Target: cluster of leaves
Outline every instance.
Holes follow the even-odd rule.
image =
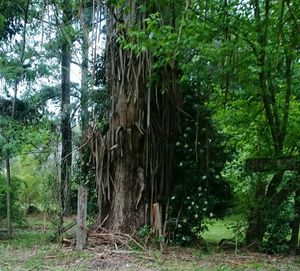
[[[22,22],[20,18],[23,13],[23,10],[24,12],[27,1],[25,0],[17,0],[15,1],[1,1],[0,4],[0,40],[3,39],[11,38],[18,32],[19,32],[22,27]]]

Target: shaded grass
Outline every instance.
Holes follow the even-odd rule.
[[[157,250],[150,250],[148,254],[140,252],[136,254],[127,255],[128,261],[119,262],[119,265],[115,265],[118,261],[117,254],[104,254],[110,258],[102,258],[103,250],[101,247],[98,248],[100,252],[79,252],[69,248],[65,248],[57,244],[49,242],[50,233],[45,234],[40,229],[42,224],[38,217],[34,217],[37,220],[31,219],[29,227],[16,232],[13,240],[0,240],[0,271],[37,270],[76,271],[97,270],[142,271],[181,271],[279,271],[289,270],[294,271],[300,270],[300,260],[296,257],[291,257],[269,256],[264,254],[244,252],[240,251],[235,255],[233,251],[226,251],[218,250],[213,245],[208,253],[198,248],[188,248],[172,247],[168,248],[162,253]],[[214,220],[207,232],[203,235],[206,241],[215,245],[223,238],[230,239],[234,237],[234,232],[232,228],[240,218],[237,216],[231,216],[221,220]],[[109,267],[108,263],[112,263],[112,268]]]
[[[43,217],[39,215],[36,215],[27,217],[27,223],[21,228],[15,229],[14,234],[12,239],[6,239],[4,238],[0,239],[0,271],[16,270],[81,270],[89,270],[85,262],[93,256],[91,253],[74,251],[73,249],[63,247],[55,243],[51,243],[50,241],[54,235],[54,231],[55,227],[50,223],[46,225],[47,231],[44,233],[44,224]]]
[[[152,264],[148,265],[153,270],[172,271],[170,270],[195,271],[268,271],[296,271],[300,270],[300,262],[294,257],[271,256],[257,253],[253,253],[247,252],[235,254],[229,252],[225,253],[216,251],[211,255],[199,252],[199,250],[195,249],[171,248],[168,252],[156,258],[156,259]]]

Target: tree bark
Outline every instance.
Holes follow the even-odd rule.
[[[248,219],[249,223],[249,226],[246,232],[246,237],[245,239],[247,248],[255,250],[259,249],[263,239],[266,228],[266,224],[263,220],[264,215],[262,210],[261,207],[255,207],[255,208]]]
[[[245,238],[246,244],[250,249],[257,250],[260,246],[266,229],[265,212],[264,204],[267,204],[263,201],[265,194],[266,185],[264,184],[260,181],[257,188],[255,195],[255,200],[257,200],[254,204],[253,208],[250,212],[248,219],[248,227],[246,231],[246,236]]]
[[[89,77],[89,26],[91,18],[91,9],[84,4],[81,8],[81,22],[82,34],[81,55],[82,59],[81,66],[81,94],[80,98],[81,112],[80,117],[81,115],[81,130],[83,134],[87,130],[89,123],[88,100]]]
[[[136,56],[133,50],[124,50],[118,41],[119,36],[127,37],[127,28],[134,27],[141,29],[144,27],[145,12],[138,8],[135,1],[127,1],[125,7],[131,12],[124,14],[113,6],[109,7],[107,46],[107,85],[111,98],[112,107],[108,133],[95,141],[93,153],[96,153],[96,180],[98,188],[99,208],[100,218],[97,223],[105,222],[105,226],[112,230],[127,232],[131,232],[150,220],[151,209],[154,203],[159,202],[162,207],[162,218],[166,212],[166,204],[170,191],[172,175],[171,170],[173,148],[171,140],[178,128],[177,108],[180,102],[180,93],[176,83],[178,76],[174,67],[162,68],[157,74],[158,80],[152,85],[148,82],[151,63],[153,59],[149,50]],[[125,23],[126,27],[119,28],[119,22]],[[123,14],[119,21],[116,19],[118,14]],[[162,94],[161,89],[167,90]]]
[[[70,75],[71,53],[71,39],[70,34],[67,30],[67,26],[71,24],[72,16],[71,3],[69,0],[65,0],[62,7],[63,13],[63,28],[61,38],[61,58],[62,56],[61,65],[61,130],[62,142],[61,165],[61,202],[63,211],[65,215],[70,215],[71,211],[70,206],[71,176],[72,156],[72,135],[70,113]]]

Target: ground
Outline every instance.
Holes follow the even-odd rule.
[[[190,248],[168,247],[162,253],[157,249],[153,249],[145,248],[144,250],[134,244],[123,247],[99,246],[89,246],[87,250],[83,252],[77,252],[71,243],[69,247],[59,245],[56,243],[49,243],[50,236],[49,231],[43,232],[42,225],[39,225],[32,217],[30,225],[15,232],[15,236],[13,240],[8,240],[0,239],[0,271],[14,270],[27,271],[31,270],[80,271],[89,270],[94,271],[98,270],[139,271],[165,271],[169,270],[218,271],[269,271],[300,270],[300,258],[296,257],[273,256],[256,253],[251,253],[237,248],[225,249],[217,247],[217,241],[223,238],[232,238],[232,227],[237,218],[231,218],[224,221],[218,221],[209,227],[209,231],[204,236],[208,244],[208,250],[205,251],[199,248]]]

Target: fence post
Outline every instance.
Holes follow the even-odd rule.
[[[87,188],[83,186],[79,186],[78,190],[78,194],[77,215],[77,224],[76,245],[76,249],[78,250],[82,250],[84,249],[86,245],[87,235],[86,227],[87,211],[87,196],[88,192]]]

